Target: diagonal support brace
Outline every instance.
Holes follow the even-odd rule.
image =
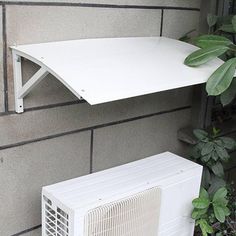
[[[13,53],[13,60],[14,80],[15,100],[15,109],[17,113],[22,113],[24,110],[23,103],[23,99],[36,85],[46,77],[49,73],[46,69],[42,68],[39,69],[23,86],[22,77],[21,60],[21,56],[17,55],[14,51]]]
[[[20,99],[25,97],[37,84],[41,82],[41,80],[43,80],[49,73],[48,71],[42,68],[40,68],[25,84],[19,92],[19,97],[17,98],[21,98]]]

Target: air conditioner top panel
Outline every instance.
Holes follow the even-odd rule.
[[[114,38],[92,39],[85,39],[17,46],[11,47],[16,53],[36,63],[45,68],[59,80],[78,97],[83,97],[86,101],[92,105],[133,97],[177,88],[204,83],[207,79],[218,66],[222,64],[221,59],[216,59],[204,65],[197,68],[191,68],[183,64],[185,57],[198,48],[192,45],[176,40],[163,37],[132,37],[130,38]]]
[[[190,161],[168,152],[123,165],[88,175],[66,181],[56,184],[44,187],[42,191],[45,191],[65,205],[69,206],[72,209],[82,209],[92,205],[95,207],[103,203],[107,203],[130,195],[131,194],[135,194],[146,189],[158,186],[165,188],[171,185],[181,182],[185,179],[193,178],[197,176],[201,178],[202,167],[199,165]]]

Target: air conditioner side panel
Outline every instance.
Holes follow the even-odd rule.
[[[175,184],[170,185],[166,187],[162,187],[161,207],[160,212],[159,227],[159,231],[158,236],[177,236],[181,235],[182,236],[186,235],[190,236],[193,235],[194,229],[194,221],[191,217],[191,213],[193,208],[192,205],[192,200],[197,197],[198,197],[200,188],[201,178],[201,171],[198,176],[197,174],[191,178],[185,179]]]

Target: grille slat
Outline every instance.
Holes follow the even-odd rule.
[[[46,234],[51,236],[55,236],[55,233],[52,233],[46,229]]]
[[[46,227],[50,232],[54,233],[56,229],[56,228],[50,225],[46,222],[45,221]]]

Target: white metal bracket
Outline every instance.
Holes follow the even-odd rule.
[[[42,80],[50,73],[46,70],[47,69],[41,68],[23,85],[22,76],[22,67],[21,63],[22,57],[18,55],[13,51],[13,63],[14,77],[15,105],[15,109],[17,113],[22,113],[24,110],[23,102],[23,98]]]

